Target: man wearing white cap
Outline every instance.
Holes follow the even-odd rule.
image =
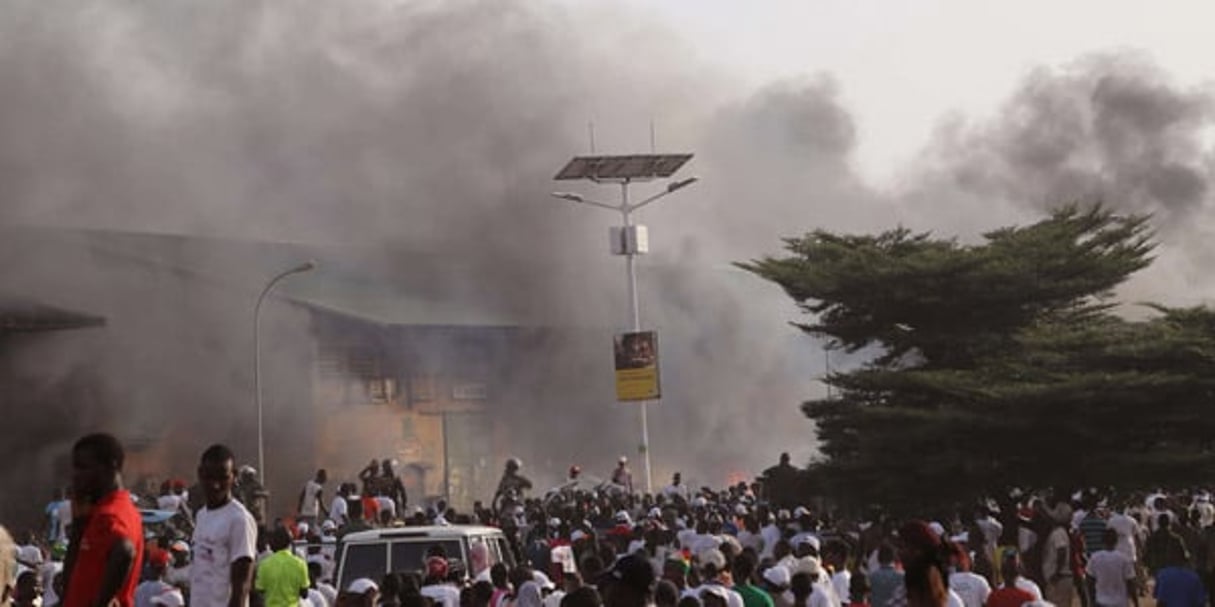
[[[627,467],[628,460],[627,457],[621,456],[618,461],[618,464],[611,477],[611,482],[621,487],[629,494],[633,494],[633,484],[631,471]]]
[[[350,600],[348,604],[351,607],[374,607],[378,604],[379,594],[379,589],[377,584],[368,578],[359,578],[352,581],[347,587],[347,591],[350,596]]]
[[[763,571],[763,588],[772,599],[774,607],[793,607],[793,598],[789,591],[791,576],[789,569],[781,565],[774,565]]]
[[[725,597],[727,607],[745,607],[742,596],[730,588],[726,587],[721,577],[726,569],[726,560],[724,554],[718,549],[709,549],[698,554],[696,558],[704,581],[700,587],[686,591],[683,596],[690,596],[698,598],[703,598],[705,591]]]

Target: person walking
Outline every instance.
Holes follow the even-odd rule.
[[[1127,607],[1132,604],[1139,607],[1139,599],[1135,581],[1136,577],[1134,563],[1117,549],[1119,534],[1117,530],[1107,528],[1102,536],[1104,549],[1093,552],[1087,564],[1087,573],[1093,579],[1095,603],[1096,607]]]

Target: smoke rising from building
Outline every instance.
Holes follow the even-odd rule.
[[[522,456],[546,474],[577,462],[606,474],[614,457],[636,445],[634,413],[611,402],[609,333],[626,325],[622,267],[606,254],[605,230],[616,218],[548,199],[552,174],[569,156],[587,150],[586,122],[593,120],[600,152],[624,153],[648,148],[648,122],[657,120],[659,150],[694,151],[702,183],[644,211],[656,252],[641,261],[642,316],[662,333],[665,399],[652,409],[651,440],[657,470],[715,483],[734,469],[754,472],[784,449],[809,456],[814,432],[796,404],[818,392],[823,355],[787,323],[797,311],[777,290],[727,264],[777,250],[779,239],[815,228],[860,231],[904,225],[967,235],[1026,218],[1059,201],[1100,197],[1119,208],[1158,213],[1166,240],[1162,255],[1184,277],[1209,256],[1202,213],[1211,198],[1211,94],[1181,87],[1140,57],[1104,54],[1031,74],[994,119],[947,123],[893,191],[866,184],[851,167],[858,131],[830,76],[738,91],[729,74],[684,49],[676,36],[632,13],[615,15],[626,27],[604,28],[602,16],[547,4],[485,1],[320,3],[228,0],[199,4],[141,1],[92,6],[19,0],[0,10],[0,225],[192,235],[213,244],[154,254],[141,272],[128,269],[141,249],[107,250],[88,241],[59,255],[38,246],[38,230],[0,242],[0,286],[107,316],[105,335],[69,336],[25,350],[4,368],[35,388],[6,399],[8,408],[51,402],[82,412],[50,428],[26,426],[22,435],[44,437],[13,452],[59,449],[81,430],[102,425],[143,436],[183,418],[194,432],[170,458],[183,473],[206,442],[226,440],[251,457],[251,300],[279,259],[240,259],[260,241],[344,249],[358,268],[322,267],[317,276],[331,279],[350,269],[390,284],[419,285],[434,302],[475,301],[486,314],[523,325],[568,327],[576,334],[537,356],[511,386],[512,405],[530,413],[511,426]],[[280,446],[270,466],[288,470],[293,432],[307,421],[291,404],[303,379],[294,375],[309,347],[301,315],[282,306],[268,326],[271,438]],[[196,284],[146,299],[148,282],[177,280],[187,273]],[[66,387],[80,374],[103,377],[104,392],[85,395]],[[1148,280],[1151,296],[1168,300],[1170,282]],[[759,432],[773,433],[771,453],[754,447]]]

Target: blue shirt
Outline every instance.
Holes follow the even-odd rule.
[[[894,596],[897,588],[902,587],[904,582],[904,573],[897,570],[892,566],[884,565],[870,575],[871,597],[871,606],[876,607],[886,607]]]
[[[1184,567],[1167,567],[1157,571],[1154,596],[1161,607],[1202,607],[1206,602],[1206,592],[1200,579],[1194,571]]]

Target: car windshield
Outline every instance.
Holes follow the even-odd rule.
[[[449,561],[462,561],[464,557],[459,540],[435,540],[427,539],[423,540],[397,541],[391,544],[391,564],[393,572],[424,572],[427,555],[432,547],[438,547]]]
[[[346,588],[351,581],[360,578],[368,578],[379,583],[383,578],[387,570],[387,545],[380,543],[375,544],[353,545],[346,547],[340,583],[339,588]]]

